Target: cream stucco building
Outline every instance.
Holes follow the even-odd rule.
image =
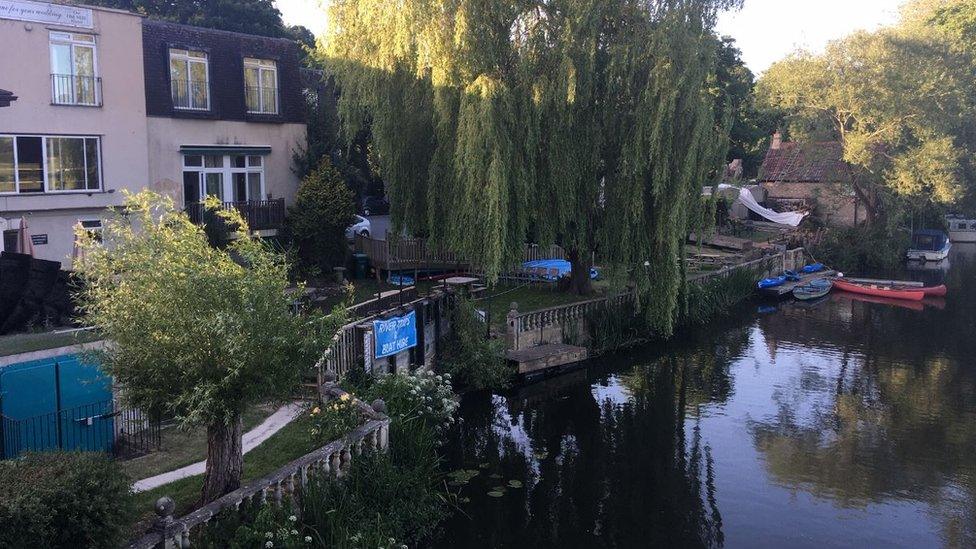
[[[70,269],[76,224],[98,231],[107,207],[121,204],[123,189],[135,192],[147,187],[170,195],[196,219],[203,221],[198,204],[204,195],[214,195],[245,214],[254,229],[272,235],[283,225],[286,208],[293,201],[299,180],[292,170],[292,156],[305,146],[304,106],[297,46],[293,41],[227,32],[149,20],[125,11],[23,0],[0,0],[0,85],[18,98],[0,111],[0,229],[4,230],[3,249],[16,251],[21,218],[28,222],[35,257],[58,261]]]
[[[70,263],[74,240],[73,226],[80,222],[97,231],[106,207],[121,203],[121,189],[137,190],[145,186],[149,155],[146,125],[145,92],[142,79],[133,76],[142,74],[142,17],[116,10],[0,0],[0,80],[18,99],[0,111],[0,213],[4,249],[15,247],[21,217],[27,219],[36,257]]]

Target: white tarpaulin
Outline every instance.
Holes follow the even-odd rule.
[[[764,207],[758,203],[750,191],[746,188],[740,188],[732,185],[724,184],[720,184],[719,189],[735,188],[739,190],[739,201],[750,210],[763,217],[775,223],[797,227],[808,213],[806,212],[784,212],[780,213]]]

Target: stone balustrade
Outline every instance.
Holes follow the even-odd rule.
[[[280,507],[288,502],[294,509],[297,495],[315,475],[331,478],[339,478],[347,472],[353,460],[365,450],[387,450],[389,434],[389,419],[385,414],[385,404],[379,399],[370,406],[356,399],[355,404],[368,420],[343,437],[295,460],[281,468],[259,479],[250,482],[238,489],[178,519],[173,518],[175,503],[171,498],[163,497],[155,503],[155,511],[159,517],[151,532],[128,544],[128,549],[181,549],[189,547],[191,534],[195,528],[204,527],[220,513],[228,509],[238,510],[244,505],[261,505],[269,503]],[[321,388],[321,395],[327,399],[341,398],[346,393],[332,383],[328,383]]]
[[[583,330],[586,316],[593,311],[606,307],[612,310],[620,310],[633,303],[635,296],[632,291],[602,298],[579,302],[523,313],[518,312],[517,304],[513,302],[506,319],[506,337],[507,349],[513,351],[544,344],[557,343],[566,343],[563,339],[566,332],[580,334]],[[739,270],[749,269],[761,277],[769,276],[787,270],[797,270],[803,266],[805,257],[803,248],[797,248],[711,272],[693,276],[688,279],[689,283],[702,284],[712,280],[726,278]]]

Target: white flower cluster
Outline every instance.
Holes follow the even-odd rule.
[[[394,413],[415,414],[435,427],[442,427],[454,422],[454,413],[459,405],[454,396],[450,381],[450,374],[438,375],[426,369],[416,374],[409,374],[402,377],[407,389],[411,411],[405,410],[401,412],[394,411]]]

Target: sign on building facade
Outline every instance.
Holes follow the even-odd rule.
[[[93,25],[93,13],[92,9],[58,4],[54,4],[24,0],[0,0],[0,19],[9,19],[92,29]]]
[[[405,315],[383,320],[373,320],[373,336],[375,340],[375,358],[381,358],[393,355],[417,345],[416,313],[412,311]]]

